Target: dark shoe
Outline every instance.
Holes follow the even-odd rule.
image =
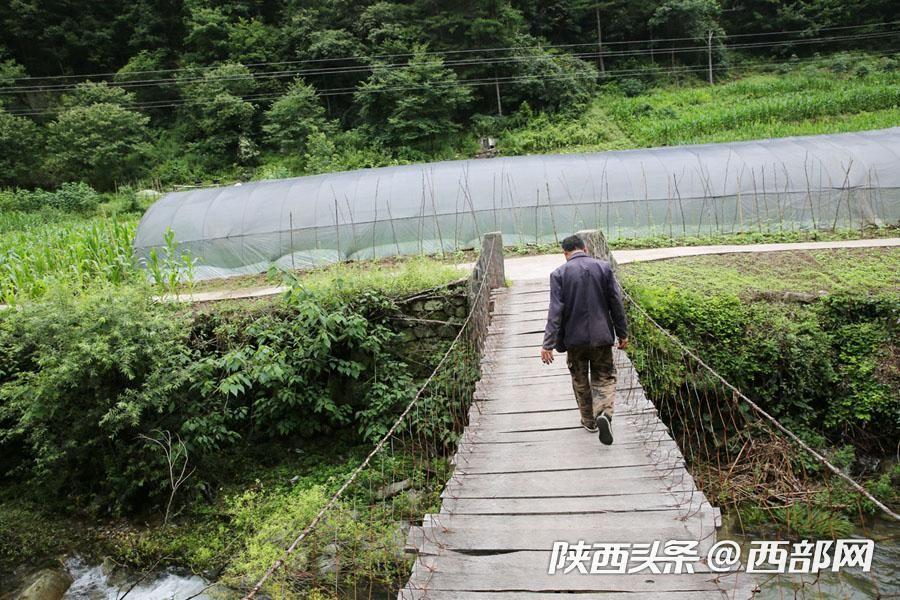
[[[603,414],[596,418],[599,441],[605,445],[611,445],[613,442],[611,420],[607,415]]]
[[[597,427],[595,422],[591,421],[586,423],[584,419],[582,419],[581,422],[582,427],[587,431],[591,433],[597,433],[598,431]]]

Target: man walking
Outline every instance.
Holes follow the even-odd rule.
[[[567,362],[580,412],[582,426],[589,432],[597,432],[602,443],[608,445],[613,442],[612,425],[616,383],[616,371],[613,361],[612,346],[617,336],[619,349],[625,349],[628,343],[626,318],[617,281],[609,263],[589,257],[586,253],[584,241],[577,236],[570,236],[560,242],[567,262],[551,274],[550,304],[541,355],[544,364],[553,363],[553,350],[567,353]]]

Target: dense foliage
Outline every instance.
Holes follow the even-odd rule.
[[[599,103],[602,110],[634,110],[629,102],[618,108],[619,98],[639,96],[658,81],[697,81],[706,79],[707,45],[711,45],[715,80],[743,70],[746,59],[815,64],[817,52],[858,49],[888,51],[898,6],[886,0],[836,3],[830,0],[804,0],[786,5],[759,0],[734,4],[717,0],[585,1],[490,0],[444,3],[427,0],[345,2],[153,0],[104,2],[100,5],[24,0],[0,6],[0,185],[55,187],[67,181],[84,181],[103,191],[139,180],[167,184],[258,176],[278,176],[473,154],[475,135],[499,135],[536,114],[562,115],[587,104],[600,84],[608,95]],[[831,115],[896,106],[889,93],[871,107],[856,93],[824,108],[820,99],[784,101],[807,119]],[[634,143],[676,143],[685,139],[684,121],[674,128],[651,107],[642,114],[666,131],[636,132]],[[620,115],[611,113],[588,128],[570,128],[579,145],[596,145]],[[775,107],[761,97],[752,114],[733,114],[732,120],[757,122]],[[523,144],[514,140],[505,151],[532,151],[561,144]],[[708,128],[708,118],[693,127]]]
[[[824,252],[805,259],[809,270],[757,257],[755,266],[745,259],[711,268],[693,264],[629,267],[625,280],[630,294],[663,326],[699,352],[705,361],[785,424],[818,446],[852,444],[863,454],[891,456],[900,432],[900,371],[896,362],[900,340],[897,325],[900,303],[891,283],[898,256],[889,252],[864,259],[856,253]],[[783,290],[800,297],[803,301],[781,300]],[[712,258],[703,265],[716,263]],[[820,290],[828,291],[819,299]]]
[[[155,504],[165,497],[167,464],[155,440],[170,434],[182,446],[195,473],[186,489],[209,494],[242,463],[235,453],[321,436],[369,442],[381,436],[414,392],[415,370],[404,364],[389,317],[396,311],[393,301],[375,287],[364,290],[342,285],[339,278],[332,286],[296,285],[280,300],[248,310],[240,308],[192,314],[177,306],[153,302],[147,293],[129,288],[97,291],[75,298],[62,294],[0,315],[0,480],[26,482],[37,498],[67,497],[75,505],[126,511]]]

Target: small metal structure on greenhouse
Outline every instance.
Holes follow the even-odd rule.
[[[167,231],[173,231],[179,250],[199,259],[195,276],[200,279],[264,272],[271,267],[299,268],[392,255],[439,253],[474,247],[485,232],[501,231],[507,244],[549,243],[581,229],[601,228],[610,239],[660,234],[675,236],[751,231],[850,228],[896,223],[900,218],[900,127],[866,132],[594,153],[520,156],[394,166],[169,193],[158,201],[143,216],[134,241],[137,258],[146,261],[153,249],[163,252]]]

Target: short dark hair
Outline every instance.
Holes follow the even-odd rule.
[[[576,250],[585,250],[586,246],[584,241],[580,237],[576,235],[572,235],[567,237],[561,241],[561,245],[562,249],[566,252],[572,252]]]

